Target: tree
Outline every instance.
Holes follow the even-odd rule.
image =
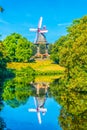
[[[19,38],[20,40],[22,36],[19,34],[14,33],[8,36],[4,39],[3,44],[5,48],[7,53],[7,57],[9,61],[15,61],[16,60],[16,56],[15,55],[16,49],[18,42]]]
[[[24,62],[28,62],[30,58],[32,55],[32,43],[30,42],[25,38],[20,38],[22,39],[19,39],[17,44],[16,51],[15,56],[16,54],[16,59],[21,62],[21,61]]]
[[[16,33],[12,33],[12,34],[8,36],[4,39],[3,44],[7,52],[7,55],[8,61],[17,61],[28,62],[28,61],[32,54],[32,48],[31,50],[32,43],[27,40],[26,38],[22,37],[22,35]]]
[[[53,45],[54,44],[49,44],[48,49],[48,53],[51,54],[52,49]]]
[[[69,79],[73,77],[74,78],[75,78],[79,75],[77,74],[82,75],[79,72],[83,73],[85,78],[85,74],[87,69],[87,41],[87,16],[84,16],[84,17],[78,20],[75,20],[71,26],[69,27],[68,28],[68,33],[65,37],[61,37],[54,45],[52,51],[53,51],[51,56],[53,60],[60,64],[60,65],[65,67],[66,68],[66,72],[68,75]]]
[[[59,39],[52,45],[51,56],[50,56],[52,60],[56,63],[59,63],[60,58],[59,57],[61,48],[60,50],[60,47],[64,45],[63,44],[66,39],[66,37],[65,36],[61,36],[63,37],[59,37],[61,38]]]
[[[7,65],[6,62],[7,64],[5,53],[4,47],[2,42],[0,42],[0,87],[2,83],[2,81],[4,81],[7,71],[6,66]]]

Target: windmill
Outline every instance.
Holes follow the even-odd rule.
[[[37,100],[34,96],[34,103],[36,108],[32,108],[27,110],[30,112],[36,112],[37,114],[39,124],[41,124],[42,123],[40,111],[41,112],[44,114],[48,111],[47,110],[46,108],[39,107],[37,101]]]
[[[42,26],[44,27],[42,28],[41,29],[42,23],[43,18],[41,16],[38,23],[38,27],[36,28],[30,28],[29,30],[33,32],[36,32],[36,36],[34,42],[34,43],[37,47],[37,54],[35,55],[40,55],[40,50],[39,45],[41,44],[45,44],[46,46],[46,54],[48,54],[48,50],[47,52],[48,48],[48,42],[47,44],[45,33],[49,32],[48,31],[46,28],[46,26]]]
[[[43,29],[41,29],[42,23],[43,18],[41,16],[38,24],[38,27],[36,28],[30,28],[30,31],[35,32],[36,32],[36,37],[34,41],[34,43],[37,43],[38,45],[38,38],[41,34],[44,39],[45,37],[44,33],[46,33],[49,31],[46,29],[46,26],[43,27]],[[46,41],[46,40],[45,39],[45,41]]]

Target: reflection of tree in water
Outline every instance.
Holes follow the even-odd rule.
[[[0,130],[4,130],[5,127],[6,129],[6,125],[2,117],[0,117]]]
[[[6,129],[6,125],[2,117],[0,117],[0,130],[4,130],[5,127]],[[4,107],[4,106],[2,98],[2,89],[0,89],[1,90],[0,93],[0,112]]]
[[[22,104],[25,104],[27,102],[28,98],[32,93],[33,92],[34,94],[34,90],[32,91],[30,83],[33,79],[33,73],[32,69],[28,69],[28,67],[25,71],[25,69],[22,69],[22,71],[18,71],[15,75],[16,75],[16,77],[10,80],[6,80],[6,81],[2,87],[0,87],[0,112],[4,107],[3,100],[9,105],[14,108],[17,107],[18,107]],[[3,119],[4,118],[0,117],[0,130],[5,130],[3,129],[9,130],[11,129],[6,128],[6,124]]]
[[[0,89],[0,112],[4,107],[4,106],[2,98],[2,89]]]
[[[0,100],[0,111],[4,108],[4,104],[1,98]]]
[[[4,107],[4,104],[2,98],[3,86],[2,87],[3,82],[0,82],[0,111],[2,111]],[[6,129],[6,124],[3,119],[4,118],[0,117],[0,130],[4,130],[5,127]]]
[[[20,79],[20,82],[17,82],[16,79],[12,79],[14,80],[10,80],[6,82],[3,95],[4,102],[5,100],[7,104],[14,108],[20,106],[21,104],[25,104],[27,101],[29,97],[32,93],[32,91],[31,86]]]
[[[16,73],[16,77],[10,80],[6,81],[4,85],[3,98],[5,102],[9,105],[14,108],[20,106],[22,103],[22,105],[26,103],[29,97],[29,96],[34,94],[34,89],[33,91],[31,84],[30,86],[30,82],[33,80],[34,76],[33,78],[33,72],[31,71],[34,71],[30,68],[25,68],[27,69],[22,69],[21,71],[17,71]]]
[[[59,119],[60,124],[63,129],[64,130],[86,130],[87,128],[87,91],[83,91],[86,90],[85,85],[82,86],[82,83],[80,84],[81,86],[72,86],[72,80],[74,79],[68,79],[67,77],[63,77],[63,78],[56,80],[52,83],[51,82],[50,89],[50,93],[55,99],[62,107],[60,114]],[[75,85],[79,84],[78,82],[74,82],[73,84]],[[76,80],[77,81],[78,81],[78,76]]]
[[[44,97],[44,93],[47,93],[47,88],[46,88],[48,84],[44,83],[35,83],[35,85],[33,81],[34,79],[34,78],[32,70],[28,70],[24,69],[21,71],[16,72],[16,77],[10,80],[6,81],[4,85],[3,98],[5,102],[9,105],[14,108],[20,106],[22,103],[22,105],[25,104],[30,96],[34,96],[38,98],[37,99],[41,102],[41,100],[45,101]],[[40,100],[39,98],[40,96]]]
[[[85,111],[82,113],[78,115],[68,113],[65,109],[62,108],[60,114],[59,120],[60,124],[63,129],[64,130],[86,130],[87,128],[87,111]]]

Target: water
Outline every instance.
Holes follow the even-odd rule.
[[[72,86],[72,82],[70,82],[69,87],[65,86],[65,84],[67,80],[62,78],[58,79],[59,78],[54,79],[54,76],[41,76],[35,78],[31,77],[27,77],[19,76],[19,75],[14,78],[5,82],[4,86],[3,93],[0,93],[0,130],[49,130],[87,130],[87,92],[85,91],[74,91],[71,86]],[[85,88],[85,86],[82,87]]]
[[[52,98],[47,98],[44,106],[47,110],[47,111],[44,116],[41,111],[40,113],[41,119],[41,125],[38,120],[37,112],[29,112],[29,108],[34,108],[36,109],[34,102],[34,97],[30,97],[25,105],[22,105],[17,108],[13,108],[8,105],[7,106],[4,102],[5,106],[1,113],[1,117],[3,118],[6,125],[6,129],[7,128],[11,130],[49,130],[47,129],[54,130],[61,130],[60,125],[58,123],[58,118],[60,111],[61,108],[59,104]]]

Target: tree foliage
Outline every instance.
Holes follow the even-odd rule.
[[[58,53],[58,58],[60,65],[63,65],[65,67],[70,67],[68,66],[72,67],[77,65],[81,65],[79,66],[84,68],[85,70],[86,68],[84,67],[87,67],[87,59],[86,61],[87,57],[87,16],[84,16],[84,17],[78,20],[75,20],[71,26],[69,28],[68,26],[67,32],[68,30],[68,35],[64,36],[63,36],[57,41],[55,43],[52,51],[53,51],[54,56],[57,57],[56,53],[57,55]],[[56,60],[54,59],[53,59],[54,61]]]
[[[4,39],[3,44],[4,45],[7,52],[7,55],[8,61],[17,61],[28,62],[32,54],[32,48],[31,50],[32,43],[26,39],[27,38],[22,37],[22,35],[15,33],[12,34],[8,36]]]
[[[53,44],[49,44],[48,48],[48,52],[50,55],[53,47]]]
[[[7,65],[6,62],[7,64],[6,57],[4,47],[1,41],[0,44],[0,84],[2,84],[2,82],[4,79],[6,75],[7,71],[6,66]]]
[[[87,72],[87,16],[85,16],[82,18],[74,21],[72,25],[67,29],[68,33],[66,36],[62,36],[58,41],[57,40],[53,46],[52,53],[52,55],[51,56],[53,60],[66,68],[66,71],[65,72],[68,77],[68,81],[69,79],[72,83],[73,84],[72,87],[75,88],[75,87],[79,89],[80,87],[82,90],[82,86],[87,86],[87,78],[86,80]],[[77,82],[78,80],[79,82],[79,83]]]
[[[22,38],[18,40],[18,43],[16,48],[16,52],[15,56],[16,54],[16,58],[18,61],[27,62],[28,62],[32,54],[32,49],[31,48],[32,44],[25,38]]]

